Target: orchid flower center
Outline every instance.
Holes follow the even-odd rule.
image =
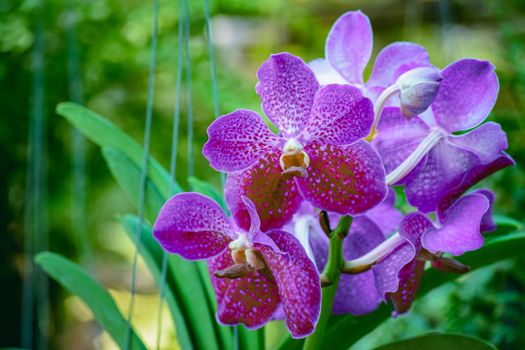
[[[232,266],[237,268],[235,270],[237,274],[239,269],[238,265],[245,265],[246,274],[255,270],[261,270],[266,266],[262,258],[258,252],[254,249],[252,243],[245,234],[240,234],[238,238],[230,243],[228,247],[230,249],[232,258],[235,264],[237,264]],[[227,269],[222,271],[229,270]]]
[[[292,138],[288,139],[283,148],[283,152],[279,159],[280,165],[283,171],[281,174],[287,177],[297,176],[300,177],[306,177],[307,173],[306,169],[307,169],[310,163],[310,159],[308,155],[304,150],[302,145],[296,139]]]

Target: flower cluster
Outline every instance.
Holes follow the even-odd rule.
[[[217,298],[217,318],[222,324],[233,325],[241,323],[250,328],[260,327],[271,319],[284,318],[292,337],[304,337],[314,332],[321,310],[321,288],[334,282],[327,272],[333,240],[342,240],[341,264],[337,268],[337,289],[329,313],[360,315],[374,311],[382,301],[392,301],[396,314],[407,312],[413,300],[426,265],[449,272],[464,273],[469,268],[451,257],[482,247],[484,233],[496,229],[492,217],[493,193],[485,188],[467,192],[480,180],[514,163],[505,151],[508,147],[505,133],[496,122],[483,123],[497,100],[499,85],[493,66],[487,61],[462,59],[442,69],[432,66],[425,48],[408,42],[392,43],[377,55],[370,78],[364,83],[363,73],[372,53],[372,31],[368,18],[359,11],[345,13],[333,25],[326,42],[325,58],[306,63],[288,52],[271,55],[258,71],[256,91],[261,99],[263,113],[280,132],[274,134],[257,111],[238,110],[220,117],[210,125],[203,153],[213,168],[227,174],[224,195],[232,216],[228,218],[218,205],[207,197],[194,193],[174,195],[163,207],[154,226],[154,235],[165,250],[191,260],[206,259]],[[395,207],[394,185],[404,190],[406,202],[417,209],[404,214]],[[346,233],[331,229],[332,224],[350,216],[354,219]],[[427,213],[436,213],[434,222]]]

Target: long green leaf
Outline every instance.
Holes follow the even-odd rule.
[[[142,148],[127,134],[110,121],[91,110],[75,103],[71,102],[64,102],[57,105],[57,113],[63,116],[85,136],[97,145],[111,147],[119,150],[127,156],[136,164],[141,166],[142,162],[143,154]],[[148,165],[148,176],[166,198],[170,195],[170,180],[169,173],[151,156]],[[175,192],[182,191],[181,187],[175,182]]]
[[[202,281],[199,273],[197,264],[183,259],[177,255],[169,255],[167,277],[166,282],[169,289],[177,303],[172,305],[183,315],[189,336],[192,340],[194,349],[211,349],[228,348],[231,344],[231,331],[229,336],[222,337],[218,330],[219,326],[216,322],[214,312],[207,301],[206,288],[204,282],[209,283],[209,276],[207,281]],[[140,251],[151,270],[159,270],[161,265],[163,251],[152,235],[151,227],[144,223],[141,232],[142,249]],[[134,237],[138,221],[137,216],[127,215],[123,222],[130,239]]]
[[[109,147],[102,147],[103,155],[108,165],[112,175],[131,201],[138,206],[139,197],[140,179],[141,168],[128,157],[124,153],[117,149]],[[146,218],[153,222],[158,214],[163,204],[165,199],[149,178],[146,179],[146,184],[144,208],[144,213]]]
[[[239,350],[254,350],[258,349],[263,350],[265,349],[264,329],[250,330],[241,325],[238,326],[238,332]]]
[[[178,342],[182,349],[193,350],[193,344],[192,337],[197,336],[191,333],[191,329],[188,329],[187,322],[174,292],[174,285],[171,272],[167,277],[165,293],[165,298],[175,325]],[[161,280],[162,260],[162,251],[158,245],[151,241],[151,229],[147,224],[143,224],[141,232],[141,243],[139,252],[144,259],[148,267],[152,273],[159,285]],[[131,215],[125,215],[119,220],[132,241],[135,237],[138,221],[136,217]]]
[[[375,311],[367,315],[356,317],[349,315],[339,316],[331,315],[329,326],[325,334],[323,345],[328,349],[336,350],[339,349],[347,349],[358,340],[365,336],[390,317],[391,311],[391,307],[383,304]],[[483,248],[473,252],[469,252],[460,257],[461,261],[475,269],[482,267],[507,259],[521,255],[525,247],[525,232],[517,232],[489,239]],[[425,271],[418,293],[418,297],[422,297],[431,290],[455,279],[457,275],[443,272],[433,269]],[[303,340],[294,340],[288,336],[281,344],[280,349],[301,349]]]
[[[191,190],[205,195],[211,198],[217,202],[228,215],[228,209],[223,195],[219,193],[215,187],[211,184],[205,181],[199,179],[195,177],[189,177],[188,182]]]
[[[476,337],[461,334],[441,333],[432,333],[395,342],[384,345],[377,348],[375,350],[444,350],[442,349],[451,350],[496,350],[496,347],[485,341]]]
[[[125,347],[127,328],[127,321],[122,315],[113,299],[107,291],[84,270],[79,266],[71,261],[57,254],[48,252],[44,252],[37,255],[35,259],[37,264],[41,266],[48,275],[54,279],[73,294],[82,299],[91,310],[97,320],[101,325],[121,348]],[[145,350],[146,348],[141,340],[132,329],[131,337],[130,348],[135,349]]]

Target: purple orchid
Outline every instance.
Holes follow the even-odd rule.
[[[372,28],[368,17],[360,11],[351,11],[344,14],[336,20],[327,37],[325,48],[325,59],[316,59],[308,64],[314,72],[320,84],[324,85],[332,83],[350,84],[362,89],[364,95],[375,101],[384,90],[395,83],[402,74],[417,67],[426,67],[430,66],[428,54],[424,47],[410,42],[395,42],[385,47],[377,56],[369,80],[364,84],[363,73],[371,57],[373,42]]]
[[[468,268],[455,260],[441,256],[444,252],[456,256],[461,255],[467,251],[477,250],[482,247],[484,240],[482,233],[487,229],[491,229],[492,219],[491,203],[493,202],[493,192],[486,190],[478,190],[461,198],[439,215],[439,220],[437,224],[432,223],[425,215],[417,212],[408,214],[401,222],[399,226],[399,236],[404,240],[398,240],[399,244],[376,263],[372,268],[375,278],[376,287],[383,298],[392,300],[398,314],[406,312],[414,299],[424,270],[426,261],[431,261],[432,267],[451,272],[467,272]]]
[[[374,140],[374,144],[381,155],[388,174],[387,184],[404,184],[408,202],[423,212],[435,211],[438,204],[448,196],[451,203],[475,183],[494,172],[515,163],[504,151],[508,146],[506,136],[498,123],[490,122],[480,125],[486,119],[497,98],[499,83],[493,67],[489,62],[472,59],[464,59],[451,64],[442,71],[443,79],[436,97],[430,108],[422,117],[404,118],[398,108],[385,108],[378,125],[379,134]],[[454,133],[474,129],[460,136]]]
[[[374,119],[372,102],[363,96],[360,90],[352,86],[331,84],[320,88],[314,74],[301,59],[288,53],[273,55],[262,65],[257,74],[259,80],[256,89],[262,100],[262,108],[266,115],[280,130],[279,136],[272,133],[255,111],[239,110],[221,117],[212,123],[208,129],[209,139],[202,151],[214,169],[228,173],[225,190],[226,200],[241,228],[247,229],[249,225],[249,215],[241,197],[246,196],[254,203],[261,220],[261,227],[263,231],[273,228],[279,228],[290,220],[305,198],[315,207],[345,215],[361,213],[377,205],[386,195],[385,174],[378,154],[369,144],[362,140],[370,131]]]
[[[392,233],[402,219],[402,214],[394,207],[395,195],[392,190],[383,202],[363,215],[358,216],[354,218],[348,234],[343,244],[344,259],[355,259],[370,252],[385,240],[387,236]],[[375,285],[373,272],[369,270],[358,274],[345,274],[341,275],[332,310],[333,314],[345,314],[362,315],[375,311],[382,299]],[[300,211],[294,216],[293,223],[288,224],[283,228],[289,232],[293,232],[305,249],[312,260],[316,263],[317,269],[321,273],[326,265],[328,254],[329,239],[321,227],[314,209],[310,204],[304,203]],[[329,214],[330,222],[335,223],[339,220],[340,216],[336,214]]]
[[[220,323],[227,325],[234,325],[240,323],[251,329],[259,328],[271,319],[278,308],[282,307],[286,320],[286,324],[293,337],[304,337],[313,332],[320,313],[321,294],[319,276],[314,265],[298,241],[291,234],[276,230],[265,233],[260,231],[260,221],[253,205],[247,198],[242,198],[251,219],[250,227],[247,231],[238,229],[225,215],[217,203],[205,196],[195,193],[183,193],[173,197],[164,204],[155,223],[153,230],[154,236],[166,251],[178,254],[189,260],[208,259],[210,276],[217,300],[217,318]]]

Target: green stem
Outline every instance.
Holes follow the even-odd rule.
[[[337,227],[331,232],[330,237],[328,257],[327,263],[321,277],[321,281],[325,285],[322,290],[322,297],[321,314],[315,331],[311,335],[307,337],[302,350],[315,350],[320,348],[323,337],[331,312],[334,299],[337,289],[344,261],[342,246],[343,241],[347,234],[353,219],[349,216],[345,216],[340,219]]]

